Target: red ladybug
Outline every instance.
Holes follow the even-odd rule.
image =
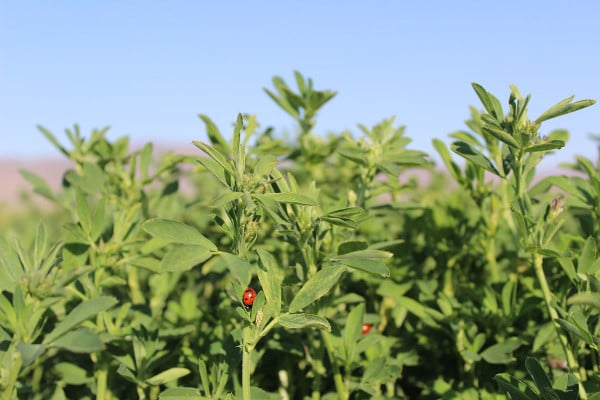
[[[256,298],[256,294],[255,290],[249,287],[244,291],[242,300],[245,308],[247,309],[245,310],[250,310],[252,306],[252,305]]]
[[[365,322],[362,326],[361,331],[362,334],[366,334],[370,332],[372,328],[372,324],[366,323]]]

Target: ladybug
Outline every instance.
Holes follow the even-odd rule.
[[[246,310],[250,310],[256,298],[256,294],[255,290],[249,287],[244,291],[242,301]]]
[[[362,334],[367,334],[371,331],[372,327],[372,324],[366,323],[365,322],[362,326],[361,331]]]

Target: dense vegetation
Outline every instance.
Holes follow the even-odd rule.
[[[298,136],[286,143],[270,128],[262,129],[254,115],[238,115],[230,140],[203,114],[209,143],[195,142],[197,157],[169,154],[157,157],[151,144],[132,152],[126,137],[111,142],[101,129],[84,138],[77,127],[67,131],[68,144],[41,127],[41,132],[71,163],[57,192],[31,172],[21,171],[36,193],[54,203],[53,211],[3,219],[0,240],[0,387],[2,399],[281,399],[443,398],[448,399],[600,399],[599,315],[600,303],[600,165],[580,156],[564,169],[570,176],[536,176],[536,167],[542,157],[565,146],[567,131],[555,131],[542,138],[538,133],[543,121],[590,106],[594,101],[564,99],[533,120],[526,115],[529,98],[512,86],[506,108],[480,85],[472,84],[483,109],[472,108],[467,131],[453,132],[449,146],[437,138],[433,143],[445,167],[435,166],[429,154],[409,148],[410,140],[392,118],[371,127],[360,126],[360,137],[345,132],[324,137],[315,133],[316,114],[336,93],[317,90],[297,72],[295,90],[278,77],[267,94],[298,123]]]

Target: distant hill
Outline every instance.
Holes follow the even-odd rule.
[[[53,190],[58,190],[61,184],[64,172],[71,166],[69,160],[57,157],[58,158],[36,159],[25,160],[19,159],[0,159],[0,206],[18,207],[20,202],[20,195],[27,192],[35,198],[40,197],[32,192],[32,185],[23,178],[18,170],[24,169],[32,172],[46,180]],[[174,152],[179,154],[200,155],[200,151],[190,144],[189,146],[180,146],[173,148],[161,147],[158,151],[155,146],[154,154],[160,154],[168,152]],[[538,171],[538,178],[551,174],[562,175],[574,175],[573,171],[562,169],[554,168],[551,170]],[[416,169],[407,172],[407,176],[412,176],[417,175],[423,172],[423,179],[421,182],[429,182],[429,174]]]
[[[18,170],[24,169],[32,172],[46,180],[53,190],[58,190],[62,182],[62,178],[65,171],[72,166],[70,161],[58,154],[56,157],[52,157],[36,159],[14,159],[6,158],[0,159],[0,206],[5,205],[11,207],[18,206],[20,201],[20,194],[24,192],[28,193],[32,193],[32,185],[23,178]],[[201,155],[200,151],[190,143],[189,145],[179,146],[163,146],[165,145],[154,146],[154,154],[163,154],[169,152],[174,152],[178,154]]]
[[[43,178],[55,190],[60,187],[62,180],[62,176],[70,164],[68,160],[64,159],[17,160],[4,159],[0,161],[0,204],[4,204],[10,206],[18,206],[19,200],[19,195],[23,192],[32,192],[32,186],[20,175],[19,170],[24,169],[32,172]]]

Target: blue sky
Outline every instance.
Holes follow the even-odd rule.
[[[317,133],[349,129],[358,135],[357,123],[372,125],[395,114],[397,123],[407,125],[407,135],[414,140],[411,147],[432,153],[431,138],[440,138],[449,142],[448,134],[464,127],[469,105],[480,105],[469,83],[479,82],[506,104],[510,84],[516,84],[524,95],[532,93],[530,118],[565,97],[600,99],[600,1],[417,2],[399,1],[360,2],[354,1],[213,1],[108,1],[3,1],[0,5],[0,157],[33,158],[59,155],[35,128],[40,123],[66,142],[63,130],[78,122],[84,132],[110,125],[110,139],[129,134],[134,144],[150,141],[178,148],[206,138],[198,113],[208,114],[227,135],[238,112],[255,113],[263,126],[274,126],[279,134],[294,133],[293,121],[267,97],[262,88],[270,88],[272,75],[279,75],[291,83],[294,69],[313,78],[316,88],[337,90],[339,95],[318,114]],[[568,161],[577,153],[595,159],[598,151],[587,135],[600,132],[600,105],[543,124],[541,134],[557,128],[567,128],[572,136],[566,147],[551,158],[551,162]]]

